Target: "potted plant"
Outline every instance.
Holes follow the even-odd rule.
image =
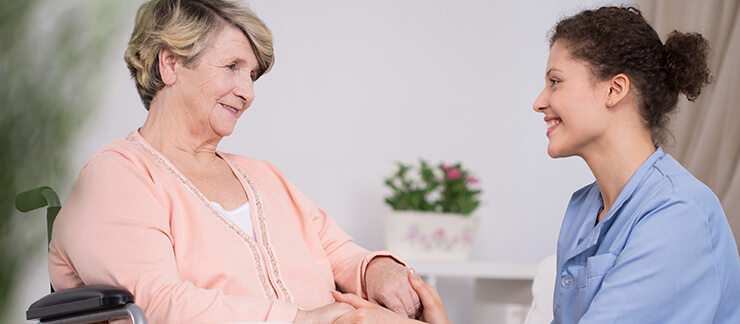
[[[390,176],[385,179],[386,186],[391,190],[391,194],[385,198],[385,202],[394,210],[383,218],[386,249],[410,260],[464,261],[469,259],[472,248],[477,219],[473,213],[480,204],[481,191],[478,187],[479,180],[459,163],[450,165],[446,164],[431,165],[422,159],[417,166],[398,162],[394,164]]]

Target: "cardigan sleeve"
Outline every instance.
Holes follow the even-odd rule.
[[[294,202],[301,205],[301,210],[307,210],[311,218],[311,223],[321,243],[324,252],[330,262],[335,282],[339,289],[344,292],[350,292],[367,299],[365,287],[365,275],[368,264],[374,257],[385,256],[391,257],[403,266],[407,266],[406,262],[398,256],[386,251],[369,251],[356,244],[350,235],[344,232],[332,217],[324,210],[316,206],[294,185],[287,180],[282,173],[273,166],[268,164],[274,173],[278,176],[292,198]]]
[[[367,266],[372,259],[379,256],[387,256],[391,257],[401,264],[407,266],[405,262],[399,257],[389,252],[383,251],[379,251],[371,252],[357,245],[350,236],[346,234],[328,214],[323,210],[317,207],[317,211],[313,220],[315,226],[320,237],[326,253],[331,263],[335,281],[341,291],[354,293],[366,299],[367,295],[365,284]]]
[[[108,284],[126,288],[134,294],[138,305],[143,308],[151,323],[189,323],[259,321],[275,321],[292,322],[297,312],[297,306],[289,303],[257,297],[226,295],[221,289],[201,289],[190,282],[181,280],[177,268],[173,247],[176,243],[170,231],[167,203],[174,203],[166,194],[167,189],[153,179],[147,168],[117,152],[107,151],[94,156],[83,169],[56,222],[50,247],[50,273],[52,284],[60,290],[83,284]]]

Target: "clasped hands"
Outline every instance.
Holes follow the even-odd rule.
[[[450,323],[436,289],[425,284],[416,272],[403,266],[390,257],[375,257],[367,267],[365,278],[367,278],[365,286],[368,297],[367,301],[353,294],[334,292],[332,294],[338,303],[328,305],[307,313],[299,312],[296,323],[302,322],[333,323],[337,324],[358,323],[420,323],[415,318],[428,323],[446,324]],[[303,317],[303,315],[318,315],[321,313],[320,319]]]

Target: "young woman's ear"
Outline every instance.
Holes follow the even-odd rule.
[[[605,100],[605,105],[610,108],[617,105],[624,100],[628,95],[630,91],[630,80],[628,76],[622,73],[620,73],[610,79],[608,85],[607,92]]]
[[[176,66],[178,62],[178,57],[167,48],[162,48],[158,54],[159,73],[162,80],[165,85],[170,85],[174,84],[177,79],[177,73]]]

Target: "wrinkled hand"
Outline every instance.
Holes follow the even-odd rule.
[[[300,324],[316,324],[331,323],[342,315],[355,309],[354,307],[349,304],[341,302],[337,302],[320,307],[309,311],[299,310],[293,323]]]
[[[421,323],[419,322],[399,315],[377,305],[369,302],[353,294],[341,294],[336,292],[332,292],[336,300],[340,302],[349,304],[357,309],[342,315],[332,324],[393,323],[397,324],[408,323]],[[419,296],[424,305],[421,317],[424,322],[435,324],[451,324],[443,305],[435,288],[431,286],[427,286],[412,268],[409,275],[408,280]]]
[[[408,269],[391,258],[382,256],[372,259],[367,267],[365,278],[368,300],[377,304],[383,306],[400,315],[406,316],[408,318],[416,318],[418,313],[421,309],[421,303],[418,295],[411,286],[408,279],[409,271]]]

